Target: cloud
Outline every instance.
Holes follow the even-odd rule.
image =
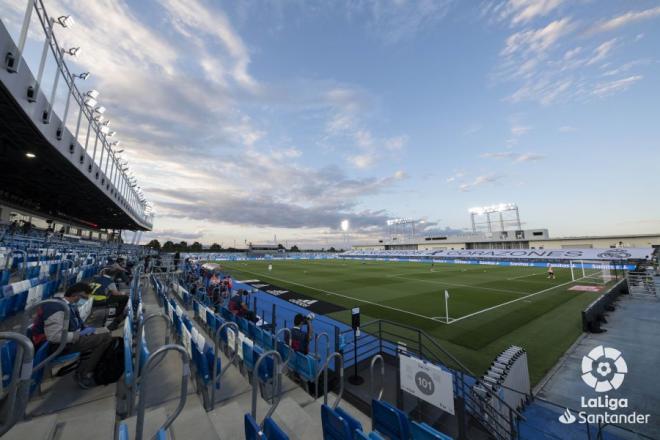
[[[568,133],[577,131],[577,128],[574,127],[569,125],[565,125],[560,127],[557,130],[563,133]]]
[[[601,44],[594,50],[594,54],[592,58],[587,62],[587,65],[591,65],[601,61],[606,58],[615,46],[617,41],[617,37]]]
[[[516,137],[519,137],[529,132],[532,128],[531,126],[527,126],[519,125],[516,124],[511,127],[511,134]]]
[[[570,18],[561,18],[563,19],[553,21],[543,28],[533,29],[517,32],[508,37],[506,41],[505,47],[502,51],[502,55],[509,56],[519,53],[542,53],[548,50],[554,45],[564,36],[571,32],[573,28],[572,22]]]
[[[515,160],[516,163],[526,162],[537,161],[542,160],[546,158],[546,156],[542,154],[529,153],[525,153],[517,156]]]
[[[493,174],[488,174],[484,175],[477,176],[472,182],[461,184],[458,189],[462,192],[467,192],[484,185],[490,184],[494,183],[503,178],[504,177],[499,175]]]
[[[591,28],[591,33],[605,32],[609,32],[636,22],[651,19],[660,16],[660,6],[640,11],[630,11],[610,19],[598,23]]]
[[[486,158],[490,158],[501,159],[510,158],[515,156],[515,153],[507,151],[508,152],[492,152],[482,153],[479,157]]]
[[[390,159],[403,150],[408,142],[408,136],[404,135],[388,136],[376,136],[367,126],[368,112],[370,97],[364,91],[346,86],[338,86],[331,89],[324,94],[324,99],[328,106],[328,115],[325,127],[328,141],[334,144],[345,145],[351,152],[345,155],[348,164],[354,168],[365,169],[372,167],[381,160]]]
[[[644,77],[640,75],[629,76],[629,77],[611,81],[607,82],[602,82],[596,85],[592,92],[592,94],[600,97],[604,97],[616,93],[624,91],[631,87],[632,85],[641,80]]]
[[[395,44],[414,37],[425,30],[434,26],[446,16],[454,0],[358,0],[346,2],[349,18],[361,23],[366,23],[366,27],[371,34],[387,44]]]
[[[557,9],[566,0],[508,0],[497,4],[492,4],[492,8],[491,12],[495,12],[497,20],[510,20],[512,26],[526,23],[537,18],[546,16]]]
[[[503,152],[491,152],[483,153],[479,156],[483,158],[502,159],[511,159],[515,163],[527,162],[534,161],[543,160],[546,156],[541,154],[533,153],[516,153],[509,151],[505,151]]]

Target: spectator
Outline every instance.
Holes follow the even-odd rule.
[[[253,322],[257,322],[258,320],[255,313],[249,309],[248,303],[248,293],[246,290],[240,289],[235,295],[231,296],[228,306],[229,311],[235,315],[239,317],[245,318]]]
[[[64,324],[64,313],[51,304],[44,304],[36,315],[32,333],[33,342],[36,348],[47,341],[51,344],[49,348],[51,354],[56,351],[61,340],[63,331],[67,332],[66,345],[62,353],[81,352],[81,359],[76,376],[79,386],[85,390],[96,385],[93,378],[94,369],[112,340],[109,333],[95,333],[95,328],[85,326],[78,311],[78,307],[84,304],[88,299],[92,291],[90,285],[86,283],[76,283],[67,289],[64,294],[56,294],[54,298],[65,302],[69,308],[69,322]]]
[[[310,342],[313,330],[312,325],[312,320],[311,316],[305,317],[299,313],[294,316],[294,325],[291,331],[290,345],[293,350],[304,354],[308,354]],[[304,324],[306,327],[306,331],[301,330]]]
[[[129,283],[129,274],[126,268],[126,262],[124,258],[118,257],[115,261],[110,267],[113,271],[115,275],[114,276],[115,281],[119,280],[127,284]]]
[[[129,298],[127,294],[120,292],[115,283],[115,277],[117,273],[115,269],[109,267],[102,270],[101,273],[93,278],[90,284],[94,301],[93,305],[101,307],[109,307],[110,311],[110,317],[114,318],[112,322],[107,326],[108,330],[112,331],[119,327],[119,326],[125,318],[127,313],[126,307]]]

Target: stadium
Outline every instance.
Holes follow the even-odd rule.
[[[421,440],[660,439],[660,385],[652,378],[660,359],[660,223],[653,197],[657,184],[657,129],[646,117],[657,113],[657,63],[646,57],[660,37],[656,5],[605,5],[597,12],[569,2],[494,0],[475,5],[453,2],[245,3],[165,0],[156,2],[0,1],[0,438],[5,439],[112,439]],[[502,150],[476,150],[474,146],[500,143]]]

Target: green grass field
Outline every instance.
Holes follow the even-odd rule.
[[[481,374],[498,353],[513,343],[527,349],[532,381],[537,383],[576,339],[581,332],[581,310],[596,298],[597,293],[568,291],[573,284],[570,269],[555,269],[556,280],[548,280],[544,268],[511,267],[439,264],[432,266],[426,263],[326,260],[289,260],[285,261],[247,261],[221,262],[222,267],[237,279],[256,279],[348,308],[360,306],[363,323],[371,319],[382,318],[421,328],[436,338],[446,349],[477,374]],[[449,325],[445,321],[444,289],[449,291]],[[330,315],[344,322],[350,322],[350,310]],[[273,271],[268,271],[268,264],[273,264]],[[590,284],[583,281],[576,284]]]

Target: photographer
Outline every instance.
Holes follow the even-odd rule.
[[[294,316],[294,326],[291,330],[291,336],[290,345],[293,350],[304,354],[308,354],[311,338],[313,331],[312,324],[313,314],[310,314],[306,317],[299,313]],[[306,331],[301,330],[303,325],[306,325]]]

